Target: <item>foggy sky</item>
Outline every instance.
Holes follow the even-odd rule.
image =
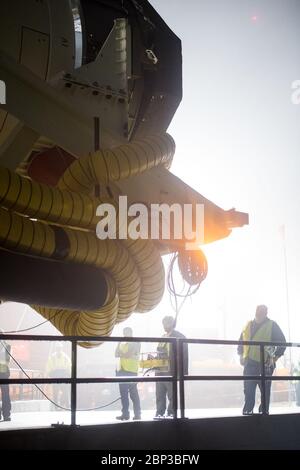
[[[250,226],[236,229],[230,238],[205,248],[209,264],[209,275],[192,303],[188,301],[180,316],[178,327],[197,336],[197,328],[216,328],[220,337],[235,338],[247,320],[254,316],[255,305],[265,302],[269,307],[270,317],[279,322],[288,338],[287,306],[283,256],[283,242],[279,227],[285,224],[290,308],[291,340],[300,342],[300,298],[299,294],[300,268],[300,255],[298,243],[300,232],[298,204],[300,200],[299,178],[300,124],[300,107],[291,103],[292,82],[300,78],[299,52],[300,48],[300,2],[296,0],[185,0],[153,0],[152,4],[182,41],[184,90],[183,101],[169,129],[177,145],[172,171],[202,194],[225,209],[235,208],[250,213]],[[158,310],[170,313],[167,295],[165,302]]]

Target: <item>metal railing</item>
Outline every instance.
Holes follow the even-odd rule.
[[[12,396],[12,400],[36,400],[40,398],[41,392],[37,389],[32,388],[30,389],[26,385],[22,384],[17,384],[13,389]],[[36,378],[42,378],[42,372],[38,370],[34,369],[30,369],[24,368],[25,373],[30,376],[33,380]],[[22,378],[24,372],[20,369],[10,367],[10,375],[16,377]]]
[[[185,383],[189,381],[256,381],[261,383],[261,396],[262,414],[267,414],[266,391],[266,382],[271,381],[294,381],[300,380],[300,376],[278,376],[266,375],[265,368],[265,347],[273,346],[282,347],[300,347],[300,343],[290,343],[243,341],[213,340],[209,340],[163,337],[163,342],[172,344],[173,364],[172,375],[156,375],[155,377],[135,376],[130,376],[130,382],[136,383],[143,382],[172,382],[173,392],[174,419],[185,419]],[[184,345],[188,344],[214,345],[235,346],[241,345],[260,346],[260,375],[188,375],[184,373]],[[77,378],[77,347],[79,342],[120,342],[161,343],[162,337],[109,337],[63,336],[11,335],[0,334],[0,340],[19,341],[28,341],[71,342],[71,378],[32,378],[0,379],[0,384],[25,384],[29,385],[58,384],[69,384],[71,387],[71,426],[76,426],[77,398],[77,385],[85,383],[93,383],[97,384],[108,383],[128,383],[129,377],[101,377],[95,378],[91,377]],[[178,415],[178,405],[179,403],[180,417]]]
[[[293,376],[289,375],[285,376],[274,375],[266,375],[265,361],[266,357],[265,352],[265,347],[282,347],[286,348],[291,347],[300,347],[300,343],[261,342],[255,341],[240,341],[218,340],[211,340],[189,339],[183,338],[178,340],[182,346],[178,348],[182,355],[183,351],[183,343],[192,344],[239,346],[237,345],[247,346],[258,346],[260,349],[260,375],[183,375],[183,362],[181,357],[179,374],[180,414],[180,418],[185,418],[185,390],[184,385],[186,381],[253,381],[260,382],[261,394],[261,408],[263,416],[267,414],[266,389],[266,382],[273,381],[289,381],[300,380],[300,376]]]

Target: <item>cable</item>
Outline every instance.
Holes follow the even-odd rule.
[[[57,314],[58,316],[58,312],[56,312],[51,318],[40,323],[35,325],[34,326],[19,330],[15,331],[3,331],[2,335],[3,334],[15,334],[29,331],[39,327],[40,326],[44,325],[44,324],[48,323],[53,319],[54,319]]]
[[[118,398],[113,401],[109,403],[108,404],[93,408],[87,409],[81,409],[75,411],[93,411],[105,408],[115,403],[120,400],[121,400],[121,396],[118,397]]]
[[[152,371],[159,370],[161,369],[158,367],[152,367],[148,369],[143,373],[143,377],[144,376],[150,372]]]
[[[26,372],[23,368],[10,352],[3,341],[1,339],[0,342],[2,346],[10,357],[29,380],[33,380],[32,379]],[[31,384],[36,387],[45,398],[55,406],[65,411],[72,411],[72,409],[71,408],[67,408],[57,404],[36,384]],[[107,404],[98,407],[87,409],[76,409],[76,412],[87,411],[93,411],[104,408],[111,405],[115,403],[121,399],[121,397],[118,397],[118,398]]]
[[[180,294],[176,289],[175,285],[174,276],[175,263],[178,259],[179,256],[178,253],[174,253],[171,260],[168,271],[167,280],[167,284],[168,290],[170,297],[170,302],[173,309],[175,313],[175,321],[176,323],[180,313],[187,298],[193,296],[197,292],[200,287],[201,282],[198,282],[194,288],[190,284],[186,291],[186,282],[183,278],[183,284]],[[183,299],[181,303],[178,302],[179,298]]]

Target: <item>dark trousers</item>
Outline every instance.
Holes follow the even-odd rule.
[[[7,384],[2,384],[1,386],[2,406],[2,410],[3,418],[5,419],[9,417],[10,417],[11,409],[11,403],[9,391],[9,385]],[[10,373],[9,372],[2,372],[0,373],[0,377],[1,379],[5,379],[9,378]]]
[[[254,408],[255,404],[255,400],[256,388],[258,384],[260,390],[261,392],[261,382],[253,380],[254,381],[248,380],[244,382],[244,388],[245,402],[243,412],[252,412]],[[253,361],[249,360],[245,365],[243,375],[260,375],[261,372],[260,367],[260,363]],[[266,381],[265,384],[266,406],[266,412],[269,412],[270,397],[271,387],[271,381]],[[274,368],[266,368],[266,375],[272,375],[274,371]],[[259,411],[261,412],[262,409],[260,404]]]
[[[173,386],[172,382],[157,382],[156,385],[156,415],[161,415],[162,417],[165,413],[167,407],[167,414],[169,415],[173,415],[174,413],[173,398]],[[168,399],[168,408],[167,405],[167,397]]]
[[[59,410],[61,410],[60,406],[64,408],[69,408],[70,404],[70,390],[68,385],[66,384],[53,384],[53,401],[55,405],[53,404],[54,409]],[[69,377],[69,373],[67,370],[61,369],[57,369],[52,371],[49,375],[52,378],[67,378]]]
[[[140,400],[137,388],[137,383],[120,383],[119,388],[121,397],[122,409],[122,415],[125,417],[129,417],[129,395],[133,405],[134,416],[138,417],[141,415],[141,411]],[[137,376],[137,374],[131,372],[125,371],[118,371],[117,374],[119,376]]]

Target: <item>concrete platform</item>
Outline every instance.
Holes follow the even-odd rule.
[[[60,424],[70,425],[71,421],[71,416],[70,412],[62,411],[28,411],[24,412],[16,412],[12,414],[12,420],[9,422],[0,421],[0,431],[11,430],[38,428],[45,428]],[[128,422],[120,422],[115,419],[121,413],[117,411],[105,410],[100,411],[89,411],[85,412],[81,411],[77,412],[77,424],[81,426],[88,426],[112,424],[128,424]],[[225,418],[236,417],[241,416],[241,408],[207,408],[205,409],[191,409],[186,410],[186,417],[190,419]],[[293,414],[300,413],[300,407],[292,406],[284,405],[273,406],[270,412],[271,415]],[[154,415],[154,410],[144,410],[142,416],[142,421],[153,421]],[[166,419],[163,421],[170,421],[170,419]]]
[[[61,427],[42,427],[27,429],[7,429],[17,423],[8,423],[0,434],[0,450],[96,450],[106,452],[116,450],[122,451],[127,450],[136,451],[140,450],[155,451],[175,450],[179,451],[188,450],[224,450],[265,449],[300,450],[300,414],[289,413],[284,415],[276,414],[268,416],[256,415],[244,417],[243,416],[176,420],[167,419],[160,421],[145,420],[140,422],[129,421],[118,424],[84,425],[76,427],[65,426]],[[37,424],[41,426],[41,415],[37,421],[32,420],[31,425]],[[91,419],[104,418],[103,414]],[[107,413],[107,419],[114,418]],[[51,418],[55,418],[54,413]],[[22,421],[18,422],[22,425]]]

